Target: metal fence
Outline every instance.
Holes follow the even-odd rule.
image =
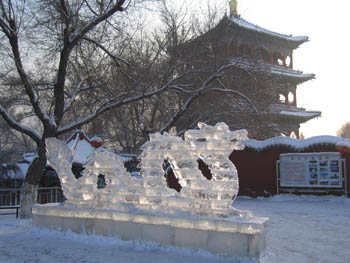
[[[37,200],[39,204],[52,203],[59,203],[64,201],[65,199],[61,188],[59,187],[41,187],[38,189],[38,193]],[[20,195],[21,191],[20,187],[15,189],[0,189],[0,206],[13,206],[20,205]]]

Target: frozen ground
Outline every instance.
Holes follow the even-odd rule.
[[[235,208],[252,210],[258,216],[269,217],[267,241],[268,245],[267,254],[260,262],[267,263],[311,262],[320,263],[340,263],[349,262],[350,258],[350,200],[343,197],[336,197],[294,196],[285,195],[264,199],[239,198],[234,204]],[[143,262],[162,263],[211,262],[237,262],[234,260],[212,255],[203,251],[194,251],[190,249],[168,248],[163,248],[151,243],[121,241],[115,238],[79,235],[69,232],[62,233],[57,231],[50,231],[33,227],[30,220],[16,220],[14,216],[0,216],[0,263],[37,262],[63,263],[74,262],[122,262],[139,263]]]

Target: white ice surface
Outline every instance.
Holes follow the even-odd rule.
[[[272,198],[260,198],[256,199],[240,197],[235,201],[235,207],[244,210],[252,210],[256,216],[269,217],[267,240],[267,254],[260,262],[267,263],[330,263],[341,263],[348,262],[350,255],[350,200],[343,197],[323,196],[325,197],[280,195]],[[122,241],[116,238],[95,236],[79,235],[69,232],[50,231],[33,227],[30,220],[17,220],[12,216],[0,216],[0,262],[16,263],[23,262],[48,262],[52,263],[87,262],[125,262],[136,263],[147,262],[158,263],[199,262],[203,263],[226,262],[233,263],[237,261],[216,256],[203,251],[196,251],[189,249],[171,248],[162,248],[153,243]]]

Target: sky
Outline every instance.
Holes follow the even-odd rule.
[[[267,29],[280,33],[297,36],[309,36],[310,41],[301,45],[293,54],[294,64],[294,69],[303,71],[305,73],[312,73],[316,74],[316,79],[308,81],[298,86],[297,93],[297,100],[298,106],[310,110],[321,111],[323,116],[301,125],[301,132],[307,137],[319,135],[336,135],[337,130],[346,122],[350,121],[350,85],[348,80],[350,56],[349,50],[350,44],[350,36],[348,28],[350,24],[350,2],[345,0],[322,1],[318,0],[238,0],[238,13],[246,20]]]

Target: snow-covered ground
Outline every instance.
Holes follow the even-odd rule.
[[[349,262],[350,258],[350,200],[342,197],[325,196],[321,197],[311,196],[299,196],[281,195],[271,198],[262,198],[256,199],[240,197],[234,204],[235,208],[254,211],[254,215],[269,217],[267,242],[268,246],[267,252],[261,262],[268,263],[287,263],[291,262],[340,263]],[[196,251],[189,249],[171,248],[163,248],[153,243],[137,242],[127,242],[109,237],[79,235],[69,232],[50,231],[33,227],[30,220],[16,220],[14,216],[0,216],[0,263],[15,262],[61,262],[67,263],[72,262],[126,262],[134,263],[147,262],[158,263],[212,262],[237,262],[232,259],[228,259],[210,254],[204,251]]]

